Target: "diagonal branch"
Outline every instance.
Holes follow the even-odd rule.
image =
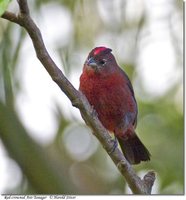
[[[121,173],[125,178],[129,186],[134,194],[150,194],[153,184],[155,180],[155,173],[151,171],[147,173],[144,177],[144,179],[140,179],[136,174],[132,167],[125,158],[121,152],[117,147],[114,152],[110,153],[110,151],[113,147],[113,141],[107,130],[103,126],[99,120],[95,112],[90,105],[86,98],[81,92],[77,91],[64,75],[60,69],[57,66],[48,53],[43,41],[41,33],[39,29],[36,25],[32,19],[29,14],[29,10],[28,5],[26,0],[18,0],[20,11],[19,15],[17,17],[14,13],[6,12],[1,16],[8,20],[18,24],[24,27],[28,33],[31,39],[35,49],[36,54],[38,58],[53,80],[55,82],[71,101],[73,106],[77,107],[80,110],[82,117],[86,123],[92,130],[95,135],[103,146]]]

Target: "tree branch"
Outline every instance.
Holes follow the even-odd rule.
[[[29,10],[28,6],[27,1],[23,0],[17,0],[17,1],[19,5],[21,15],[22,14],[29,15]]]
[[[18,24],[24,27],[30,36],[32,40],[35,50],[37,56],[40,61],[50,75],[51,77],[70,100],[73,106],[77,107],[80,110],[82,117],[86,123],[92,130],[94,134],[98,139],[105,149],[121,173],[125,178],[129,186],[134,194],[150,194],[153,184],[155,180],[155,173],[151,171],[146,174],[142,180],[136,174],[132,167],[125,158],[121,152],[117,147],[114,152],[110,153],[110,152],[113,147],[113,141],[107,130],[103,126],[99,120],[95,112],[92,108],[84,95],[80,92],[76,90],[73,86],[63,74],[62,72],[57,66],[48,53],[43,41],[41,33],[39,29],[36,25],[32,19],[29,14],[29,10],[28,5],[26,0],[18,0],[20,11],[19,15],[17,17],[14,13],[6,12],[1,16],[10,21]]]
[[[10,21],[16,23],[20,25],[21,23],[17,16],[13,13],[11,12],[5,11],[3,15],[1,17]]]

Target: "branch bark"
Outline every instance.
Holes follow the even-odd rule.
[[[77,107],[80,110],[82,117],[87,125],[91,128],[94,134],[103,146],[121,173],[125,178],[129,186],[134,194],[151,194],[151,190],[155,179],[155,174],[152,170],[146,174],[142,180],[137,175],[132,167],[125,158],[121,152],[117,147],[114,152],[110,153],[113,146],[113,141],[107,130],[103,126],[99,120],[95,112],[90,105],[86,98],[81,92],[77,91],[64,75],[60,69],[57,66],[48,53],[42,38],[41,32],[34,22],[30,16],[29,12],[29,8],[26,0],[18,0],[19,7],[20,11],[17,16],[13,13],[9,12],[5,12],[2,16],[2,18],[6,19],[12,22],[16,23],[25,28],[31,39],[35,49],[36,54],[38,58],[53,80],[55,82],[71,101],[73,106]]]

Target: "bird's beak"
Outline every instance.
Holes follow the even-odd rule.
[[[88,59],[86,64],[91,67],[94,68],[98,67],[97,66],[97,64],[93,57],[92,57]]]

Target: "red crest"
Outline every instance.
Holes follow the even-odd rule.
[[[105,47],[98,47],[96,48],[95,48],[93,52],[94,56],[99,54],[101,52],[107,50],[105,49],[109,49]]]

